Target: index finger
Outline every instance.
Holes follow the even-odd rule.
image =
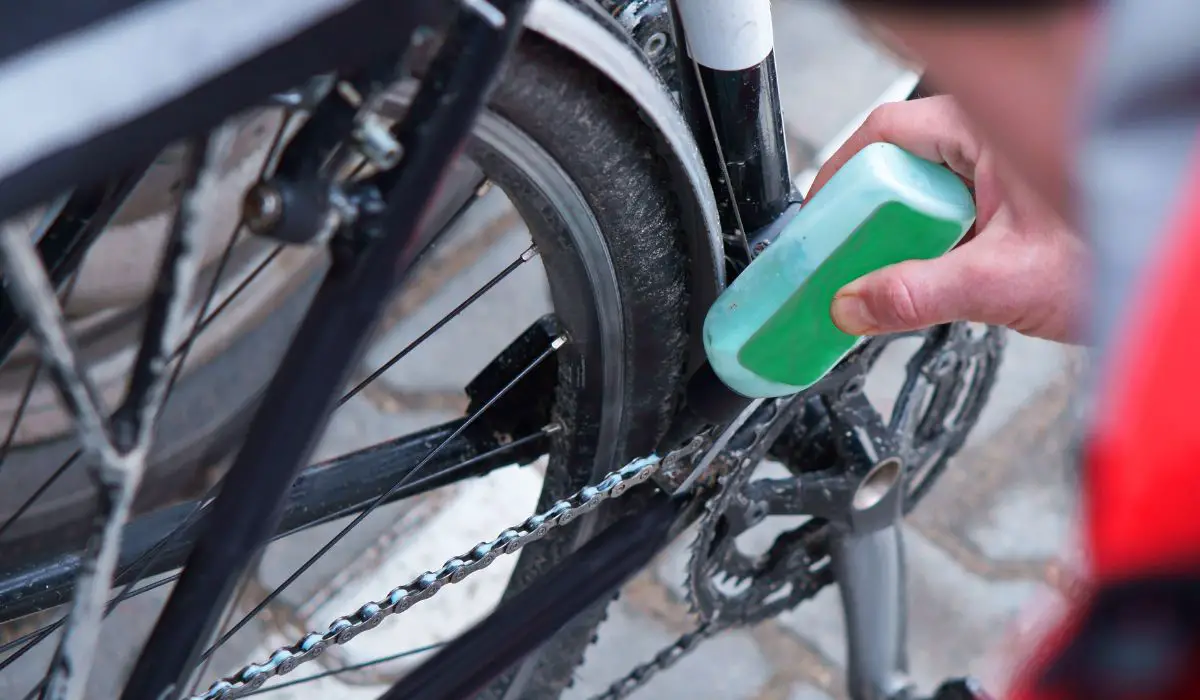
[[[880,142],[890,143],[928,160],[944,164],[964,178],[973,180],[980,152],[980,147],[958,106],[951,97],[941,95],[915,100],[884,104],[873,111],[858,130],[854,132],[820,168],[808,193],[809,198],[816,193],[851,157],[870,144]]]

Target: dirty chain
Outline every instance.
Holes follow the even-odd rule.
[[[849,382],[857,382],[878,356],[884,343],[869,343],[855,352],[819,384],[799,395],[766,401],[748,419],[716,458],[706,503],[689,582],[694,606],[700,608],[705,622],[696,630],[682,636],[592,700],[614,700],[628,696],[659,672],[672,666],[701,642],[727,628],[772,616],[809,598],[833,580],[824,558],[829,534],[824,522],[817,518],[779,537],[765,559],[765,568],[731,572],[752,583],[739,606],[727,600],[705,602],[695,567],[701,552],[712,553],[717,519],[723,516],[740,517],[743,530],[754,525],[766,514],[755,514],[755,503],[745,498],[743,488],[755,466],[785,431],[794,429],[812,402],[822,395],[839,392]],[[671,474],[706,444],[699,438],[663,457],[649,456],[632,462],[495,537],[396,588],[379,600],[365,603],[354,612],[334,620],[324,633],[310,633],[291,645],[276,649],[261,663],[251,663],[234,674],[214,682],[207,691],[188,700],[229,700],[252,694],[272,677],[281,676],[322,655],[330,646],[343,645],[384,620],[436,595],[445,585],[456,583],[491,564],[499,556],[515,553],[527,545],[660,473]],[[969,358],[961,333],[951,329],[941,336],[934,332],[910,367],[918,371],[957,352],[960,359]],[[961,384],[961,377],[942,377],[962,386],[976,399],[967,403],[981,405],[991,384],[998,347],[993,342],[981,355],[988,366],[974,369],[971,380]],[[791,587],[785,596],[776,595],[782,584]]]
[[[605,501],[622,496],[630,487],[643,483],[659,473],[670,474],[682,467],[685,460],[699,452],[706,442],[698,436],[682,448],[671,452],[664,458],[651,456],[635,460],[617,471],[611,472],[597,484],[587,486],[519,524],[503,531],[493,540],[480,543],[464,554],[450,559],[435,571],[427,571],[406,584],[396,587],[380,600],[367,602],[353,613],[334,619],[323,633],[310,633],[289,646],[280,647],[269,654],[264,662],[247,664],[236,673],[216,681],[203,693],[191,696],[190,700],[230,700],[247,696],[260,689],[271,678],[288,674],[302,664],[316,659],[332,646],[345,644],[358,635],[377,626],[387,617],[404,612],[417,603],[430,599],[446,585],[460,582],[470,575],[488,566],[499,556],[513,554],[531,542],[544,538],[550,531],[596,509]],[[659,668],[665,668],[705,638],[716,632],[716,628],[703,628],[678,640],[675,645],[657,655],[653,663]],[[738,445],[744,429],[756,434],[761,431],[761,410],[752,417],[753,423],[739,430],[733,442]]]
[[[387,617],[404,612],[416,604],[432,597],[448,584],[459,583],[468,576],[487,567],[499,556],[513,554],[529,543],[543,538],[552,530],[594,510],[607,500],[622,496],[630,487],[643,483],[660,470],[669,471],[679,462],[695,452],[699,443],[694,441],[684,448],[673,452],[663,458],[652,456],[638,459],[609,474],[597,484],[587,486],[519,524],[503,531],[493,540],[480,543],[464,554],[450,559],[439,569],[421,574],[408,583],[393,589],[380,600],[365,603],[353,613],[335,619],[324,633],[310,633],[291,645],[276,649],[261,663],[249,664],[236,673],[215,682],[204,693],[193,696],[189,700],[230,700],[251,694],[271,678],[289,673],[302,664],[320,656],[331,646],[344,644],[360,634],[377,626]]]
[[[756,580],[748,570],[743,573],[751,582],[742,608],[712,603],[715,614],[701,617],[705,620],[697,629],[682,636],[609,686],[603,693],[593,696],[590,700],[618,700],[629,696],[659,673],[670,668],[705,640],[728,628],[743,625],[747,616],[762,608],[766,595],[758,595],[759,587],[768,594],[774,589],[769,583],[786,576],[791,587],[789,595],[770,604],[771,609],[781,606],[792,607],[813,596],[833,580],[827,566],[812,568],[812,562],[817,561],[828,539],[822,522],[814,520],[799,528],[801,537],[793,541],[787,540],[789,557],[770,564],[771,579]],[[764,402],[747,421],[715,461],[716,486],[705,502],[705,511],[689,568],[687,587],[695,612],[697,599],[706,590],[695,574],[698,555],[714,543],[716,522],[723,514],[737,510],[733,503],[741,493],[741,487],[771,445],[803,409],[807,394]],[[715,558],[704,557],[706,561],[719,561]]]
[[[904,334],[865,342],[817,385],[799,395],[762,403],[716,460],[715,481],[706,500],[688,566],[686,589],[690,605],[703,624],[664,648],[591,700],[616,700],[630,696],[661,671],[670,668],[704,640],[728,628],[748,626],[773,617],[809,599],[835,580],[827,558],[831,532],[828,522],[817,517],[778,535],[765,553],[753,558],[737,550],[736,537],[759,524],[770,514],[813,513],[811,498],[800,499],[806,491],[844,490],[854,485],[856,471],[863,473],[884,458],[899,457],[911,479],[906,506],[910,509],[928,490],[975,423],[993,383],[1004,343],[1003,330],[992,327],[977,333],[965,324],[952,324],[909,336],[923,339],[907,364],[907,377],[887,422],[863,395],[863,381],[889,344],[905,338]],[[751,480],[757,465],[769,456],[789,466],[791,478]]]

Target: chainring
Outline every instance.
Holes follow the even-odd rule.
[[[863,343],[818,384],[797,395],[763,403],[722,456],[717,486],[708,500],[688,566],[687,588],[691,605],[704,622],[722,625],[752,625],[794,607],[834,580],[828,561],[829,526],[817,504],[840,503],[838,495],[851,493],[862,477],[874,466],[887,459],[900,459],[908,485],[904,506],[907,512],[919,502],[961,447],[974,426],[993,386],[1004,346],[1004,329],[956,322],[920,332],[875,338]],[[905,380],[886,419],[864,394],[866,376],[890,345],[904,338],[922,338],[921,344],[906,365]],[[813,515],[809,520],[776,536],[764,553],[751,556],[737,547],[737,538],[772,515]],[[757,466],[768,456],[787,467],[788,477],[753,479]]]

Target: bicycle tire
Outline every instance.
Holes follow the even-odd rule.
[[[584,365],[582,352],[569,351],[559,356],[560,382],[555,411],[560,422],[573,428],[557,434],[539,504],[550,504],[626,460],[653,450],[673,415],[685,362],[687,259],[666,163],[654,149],[654,137],[626,96],[604,78],[543,39],[526,34],[492,96],[488,114],[492,124],[508,124],[561,169],[566,182],[571,183],[595,223],[602,260],[617,292],[615,308],[589,309],[571,276],[596,274],[581,261],[584,255],[532,181],[494,149],[475,139],[468,152],[510,196],[533,233],[546,266],[555,306],[574,305],[574,317],[588,319],[598,313],[617,313],[619,333],[606,335],[568,326],[575,347],[588,343],[618,358],[620,379],[607,395],[587,379],[596,368]],[[557,698],[590,642],[603,610],[595,610],[564,630],[545,652],[511,671],[487,692],[495,697]],[[583,518],[522,552],[507,594],[516,592],[616,517],[637,507],[637,496]],[[601,434],[605,412],[617,417],[607,436]]]
[[[666,163],[655,149],[654,137],[624,93],[562,49],[538,37],[525,34],[491,97],[490,111],[523,129],[560,165],[585,198],[605,241],[621,297],[625,375],[628,379],[622,391],[622,424],[613,462],[591,460],[578,453],[572,461],[559,449],[548,470],[539,509],[600,477],[614,465],[653,451],[672,419],[681,389],[686,343],[687,254]],[[479,698],[490,700],[553,700],[567,687],[604,616],[604,605],[584,613],[543,646],[542,650],[496,680]],[[592,535],[639,506],[639,498],[631,494],[570,525],[563,534],[532,544],[523,550],[505,595],[513,595]],[[565,410],[572,397],[560,396],[558,410]],[[537,218],[537,211],[520,211],[527,221]],[[562,372],[576,371],[563,365]]]

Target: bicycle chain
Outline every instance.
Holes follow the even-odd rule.
[[[404,612],[416,604],[432,597],[447,584],[459,583],[468,576],[488,566],[501,555],[513,554],[529,543],[544,537],[552,530],[594,510],[607,500],[622,496],[630,487],[643,483],[661,469],[669,470],[678,462],[697,451],[700,443],[694,442],[661,458],[655,455],[640,458],[613,472],[594,485],[586,486],[519,524],[503,531],[493,540],[480,543],[464,554],[450,559],[438,570],[425,572],[404,585],[394,588],[382,599],[365,603],[352,614],[336,618],[324,633],[310,633],[295,643],[274,650],[263,663],[249,664],[236,673],[215,681],[204,693],[191,696],[188,700],[229,700],[246,696],[260,688],[270,678],[287,674],[299,666],[320,656],[331,646],[343,645],[361,633],[378,626],[386,617]]]
[[[705,442],[696,438],[687,445],[661,458],[655,455],[638,459],[611,473],[595,485],[587,486],[516,526],[504,530],[492,541],[482,542],[464,554],[450,559],[438,571],[429,571],[396,588],[379,601],[367,602],[352,614],[335,619],[324,633],[310,633],[294,644],[275,649],[264,663],[247,665],[238,672],[214,682],[204,694],[191,696],[188,700],[230,700],[251,694],[272,677],[285,675],[301,665],[318,657],[330,646],[345,644],[357,635],[375,627],[392,614],[402,613],[417,603],[429,599],[448,583],[457,583],[491,564],[501,554],[513,554],[530,542],[543,538],[553,529],[566,524],[659,473],[670,474],[682,460],[698,452]],[[757,453],[761,444],[778,438],[778,431],[771,428],[793,403],[825,387],[816,386],[796,397],[775,400],[772,407],[765,407],[737,432],[739,436],[752,435],[750,443],[730,444],[728,453],[717,456],[722,463],[712,472],[717,490],[707,496],[711,500],[704,513],[707,521],[720,514],[716,504],[737,479],[732,477],[748,466],[747,455]],[[658,673],[671,667],[706,639],[733,625],[733,621],[709,620],[659,651],[652,659],[636,667],[591,700],[619,700],[636,691]],[[831,576],[810,564],[808,581],[793,580],[794,590],[788,608],[812,597],[833,580]],[[854,363],[847,361],[820,384],[834,384],[848,374]]]
[[[693,609],[704,620],[696,630],[683,635],[590,700],[620,700],[635,692],[661,671],[671,667],[704,640],[728,628],[751,625],[809,600],[834,580],[826,559],[829,524],[816,518],[778,537],[768,554],[766,570],[742,573],[750,577],[751,586],[745,590],[741,609],[728,599],[721,602],[730,609],[710,611],[708,617],[696,601],[696,558],[712,544],[718,520],[724,513],[751,505],[732,503],[766,450],[781,436],[781,426],[796,428],[809,398],[819,394],[838,394],[850,382],[865,376],[889,340],[878,340],[860,347],[817,385],[793,397],[786,397],[763,405],[739,431],[739,435],[719,457],[714,474],[715,488],[707,495],[699,533],[689,565],[687,586]],[[988,361],[969,382],[976,399],[964,402],[967,412],[981,407],[994,378],[996,360],[1004,338],[998,329],[991,329],[981,338],[975,340],[964,323],[935,330],[917,354],[909,372],[943,363],[947,350],[966,356],[979,355]],[[962,442],[958,440],[944,447],[943,458],[953,453]],[[792,588],[785,596],[775,596],[785,582]],[[802,441],[812,442],[816,434],[803,436]],[[974,425],[974,414],[964,422]],[[919,499],[922,488],[912,495]],[[926,478],[936,475],[928,471]]]
[[[619,700],[626,697],[641,687],[659,672],[667,670],[702,642],[724,630],[726,626],[713,623],[705,623],[693,631],[680,636],[676,641],[660,650],[651,660],[639,665],[630,671],[626,676],[611,684],[607,690],[598,695],[592,696],[589,700]]]
[[[764,444],[772,441],[778,436],[778,429],[771,429],[778,419],[791,417],[793,402],[804,401],[799,397],[789,397],[764,404],[739,432],[753,437],[750,442],[734,446],[729,452],[718,457],[721,463],[715,473],[715,490],[707,498],[701,529],[721,516],[719,505],[732,488],[742,484],[736,477],[748,468]],[[593,696],[588,700],[622,700],[638,690],[659,673],[670,668],[705,640],[737,624],[735,620],[712,620],[704,621],[696,630],[684,634],[658,651],[652,659],[635,667],[624,676],[610,684],[602,693]],[[830,580],[810,573],[807,581],[794,580],[793,605],[815,596]]]

